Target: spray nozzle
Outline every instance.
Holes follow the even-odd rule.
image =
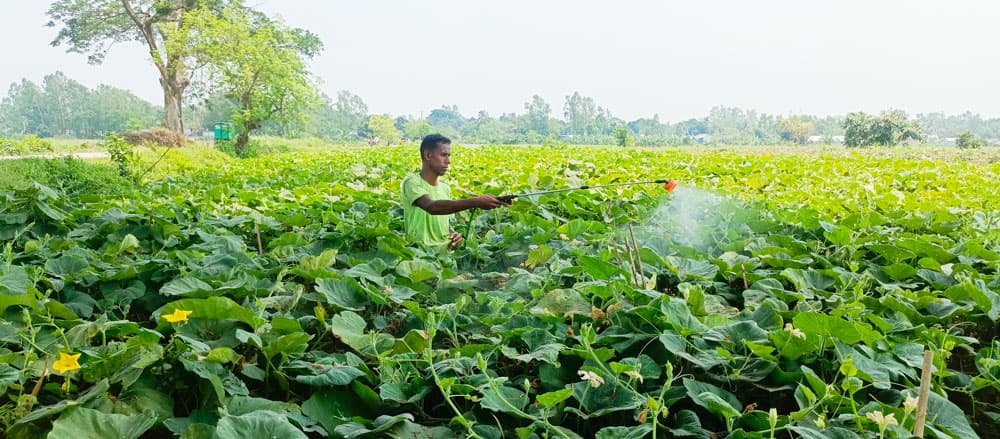
[[[678,185],[676,181],[674,180],[668,180],[664,181],[664,190],[669,193],[674,191]]]

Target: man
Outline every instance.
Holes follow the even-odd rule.
[[[464,238],[450,227],[450,220],[454,213],[475,208],[488,210],[507,205],[491,195],[481,195],[470,199],[453,200],[450,187],[438,179],[446,173],[450,164],[451,140],[439,134],[431,134],[423,139],[420,148],[422,168],[419,174],[415,173],[408,176],[402,182],[402,201],[406,234],[411,241],[431,246],[454,249],[460,245]]]

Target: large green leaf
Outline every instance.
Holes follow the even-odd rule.
[[[529,397],[525,394],[523,390],[503,385],[497,385],[496,390],[486,385],[481,391],[483,396],[480,403],[484,408],[498,412],[509,413],[516,413],[519,411],[523,411],[529,402]]]
[[[72,254],[67,254],[57,258],[48,260],[45,264],[45,270],[57,276],[69,277],[73,276],[90,267],[89,262],[84,258],[78,255]]]
[[[702,382],[687,378],[683,378],[683,384],[689,397],[697,404],[716,414],[728,419],[739,415],[742,406],[739,400],[732,393],[711,384]]]
[[[577,258],[577,265],[581,267],[585,272],[594,278],[600,280],[606,280],[614,276],[622,273],[622,270],[618,267],[606,261],[590,256],[583,255]]]
[[[283,438],[294,439],[298,438],[307,439],[306,434],[291,424],[285,416],[266,410],[260,410],[237,416],[224,416],[218,423],[213,438],[218,439],[266,439]]]
[[[354,393],[347,390],[324,390],[315,393],[302,404],[302,412],[319,423],[329,432],[333,432],[337,426],[351,422],[352,417],[359,416],[364,417],[370,414],[365,413],[363,405],[358,404],[357,397]]]
[[[108,438],[137,439],[157,422],[155,417],[140,415],[107,414],[99,411],[82,407],[74,407],[63,412],[57,420],[53,423],[53,427],[48,436],[51,439],[71,438],[90,439],[104,439]]]
[[[414,282],[423,282],[428,280],[435,279],[439,276],[440,272],[435,265],[429,262],[421,260],[411,260],[401,262],[397,265],[396,270],[399,275],[407,278]]]
[[[39,302],[34,293],[27,293],[20,295],[0,295],[0,314],[3,314],[9,307],[21,305],[31,309],[38,309]]]
[[[333,386],[344,386],[349,384],[355,379],[365,375],[363,372],[354,367],[342,365],[324,366],[314,375],[300,375],[296,377],[296,381],[312,386],[318,387]]]
[[[558,404],[572,396],[574,390],[572,387],[560,390],[544,393],[537,396],[538,403],[545,407],[550,409],[554,407]]]
[[[183,299],[169,303],[153,313],[153,317],[159,322],[159,329],[166,329],[170,325],[160,316],[172,313],[176,310],[192,311],[188,318],[193,319],[212,319],[217,320],[230,319],[240,321],[247,324],[256,329],[266,323],[255,314],[227,297],[211,297],[204,299]]]
[[[343,279],[321,278],[316,280],[316,291],[320,299],[325,302],[333,305],[340,309],[359,311],[371,302],[363,291],[357,281],[353,279]]]
[[[927,420],[929,427],[957,439],[978,439],[979,435],[973,430],[969,422],[969,419],[965,412],[949,400],[933,392],[929,394],[927,409]]]
[[[644,401],[609,377],[604,377],[606,383],[594,389],[588,381],[578,382],[574,385],[574,398],[580,402],[580,409],[568,405],[566,410],[572,412],[585,419],[597,418],[612,413],[620,411],[633,410],[642,405]]]
[[[364,319],[359,315],[351,311],[344,311],[331,318],[330,327],[331,332],[356,351],[363,354],[372,355],[391,349],[394,343],[394,338],[387,334],[379,332],[372,336],[368,335],[365,330],[367,325]]]
[[[162,422],[174,416],[174,400],[167,394],[155,388],[155,384],[152,380],[143,378],[121,393],[115,403],[115,413],[137,416],[154,416],[155,422]]]
[[[644,439],[652,430],[652,424],[643,424],[638,426],[628,427],[607,427],[603,428],[596,433],[596,439]]]
[[[357,422],[352,422],[340,425],[334,430],[335,433],[349,439],[368,436],[371,437],[411,437],[414,435],[397,435],[388,433],[397,429],[406,429],[413,419],[413,415],[407,414],[392,416],[383,415],[375,419],[375,421],[368,425]]]
[[[978,309],[987,314],[990,319],[995,321],[1000,319],[1000,296],[989,288],[980,278],[975,280],[962,282],[961,284],[949,287],[943,294],[955,302],[971,302],[975,304]]]
[[[843,319],[816,312],[803,312],[796,315],[793,320],[793,326],[807,335],[836,338],[847,344],[853,344],[862,340],[862,335],[854,323],[848,321]]]
[[[676,421],[672,426],[668,426],[669,431],[676,437],[691,437],[709,439],[713,434],[702,427],[701,422],[696,413],[690,410],[681,410],[676,417]]]
[[[704,333],[703,338],[706,340],[718,342],[728,346],[732,345],[742,349],[748,343],[766,343],[768,340],[768,334],[753,321],[741,321],[725,326],[713,328]]]
[[[581,297],[580,292],[570,289],[558,289],[547,292],[535,306],[531,308],[531,312],[538,315],[552,316],[561,319],[576,314],[588,314],[592,309],[592,305]]]
[[[674,256],[667,256],[664,259],[668,266],[682,281],[695,280],[710,280],[714,279],[719,270],[719,267],[708,261],[692,259]]]
[[[164,295],[171,296],[200,297],[205,297],[210,296],[214,289],[211,285],[201,280],[191,276],[187,276],[172,280],[166,284],[160,289],[160,293]]]
[[[667,321],[672,325],[675,330],[684,335],[697,333],[701,333],[707,330],[706,326],[692,314],[688,306],[679,300],[671,298],[672,299],[665,300],[660,304],[660,308]]]
[[[910,261],[916,258],[916,254],[909,250],[892,245],[878,244],[868,246],[869,249],[885,258],[890,264]]]
[[[23,437],[30,436],[30,431],[38,422],[49,418],[72,408],[81,406],[106,395],[110,385],[108,379],[102,379],[75,400],[64,399],[54,404],[38,408],[18,420],[8,429],[7,433],[9,437]]]
[[[231,397],[226,403],[225,410],[226,414],[233,416],[238,416],[262,410],[282,414],[295,413],[299,412],[298,406],[294,403],[275,401],[263,398],[236,395]]]
[[[789,429],[797,434],[803,439],[856,439],[860,437],[852,431],[837,427],[829,428],[822,430],[818,430],[813,428],[801,426],[790,426]]]
[[[918,274],[918,270],[909,264],[901,263],[897,263],[890,265],[881,267],[881,271],[896,281],[903,281],[909,279]]]
[[[818,290],[825,290],[835,284],[835,279],[814,270],[806,270],[794,268],[787,268],[781,271],[781,275],[792,283],[796,287],[797,291]]]
[[[12,386],[20,385],[21,383],[20,375],[19,371],[8,364],[4,363],[0,365],[0,394],[5,394],[8,387]]]
[[[21,295],[26,294],[27,288],[30,284],[28,276],[25,270],[22,266],[8,265],[0,266],[0,295]]]

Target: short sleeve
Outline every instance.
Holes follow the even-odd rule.
[[[425,186],[416,178],[411,176],[404,179],[402,186],[402,201],[405,206],[412,206],[415,201],[425,195],[428,195],[429,193]]]
[[[447,184],[442,182],[438,184],[442,184],[443,188],[443,195],[444,195],[443,199],[451,200],[453,197],[450,185]]]

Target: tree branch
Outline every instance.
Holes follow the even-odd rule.
[[[150,53],[154,64],[157,68],[165,82],[169,82],[168,72],[159,55],[159,49],[154,39],[151,22],[142,20],[132,7],[130,0],[120,0],[127,14],[140,29],[150,49]]]

